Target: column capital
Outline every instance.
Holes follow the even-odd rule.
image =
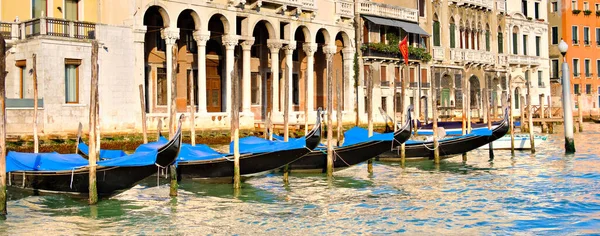
[[[337,46],[333,45],[325,45],[324,47],[323,45],[323,50],[324,54],[329,55],[327,56],[332,55],[334,55],[335,54],[337,50]]]
[[[198,30],[197,30],[193,32],[193,37],[196,42],[198,45],[199,46],[206,46],[206,42],[210,39],[210,33],[208,32],[202,32]]]
[[[275,54],[280,52],[278,51],[282,48],[283,44],[279,41],[281,40],[273,40],[269,39],[268,41],[267,39],[267,46],[270,50],[272,54]]]
[[[355,52],[355,49],[350,47],[345,47],[347,48],[343,48],[342,51],[343,59],[346,60],[353,60]]]
[[[222,44],[225,46],[226,50],[233,50],[236,45],[238,45],[239,37],[235,35],[226,35],[222,36]]]
[[[303,49],[306,54],[310,56],[313,56],[314,54],[318,49],[318,44],[314,43],[304,43],[303,45]]]
[[[282,48],[285,50],[286,55],[292,55],[294,50],[296,50],[297,47],[295,41],[290,41],[290,43]]]
[[[251,50],[252,45],[254,44],[254,40],[246,40],[240,43],[241,47],[242,45],[242,49],[243,51],[247,51]]]
[[[171,45],[175,44],[175,41],[179,39],[179,28],[165,28],[161,30],[161,38],[165,40],[165,44],[167,45]]]

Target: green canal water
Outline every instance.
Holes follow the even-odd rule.
[[[178,198],[169,198],[165,178],[158,187],[156,177],[152,177],[130,190],[101,202],[96,206],[88,206],[85,200],[58,195],[50,196],[26,196],[10,191],[9,218],[0,224],[0,234],[15,235],[43,234],[48,235],[79,234],[122,235],[143,234],[158,235],[173,234],[214,235],[229,234],[252,235],[261,234],[294,235],[333,234],[388,234],[405,233],[413,235],[432,234],[541,234],[545,235],[584,234],[600,234],[600,125],[586,124],[586,131],[575,136],[577,151],[576,155],[564,155],[562,148],[564,143],[562,134],[551,135],[546,143],[538,147],[538,153],[518,152],[513,158],[508,151],[496,151],[496,159],[489,161],[485,150],[470,152],[466,164],[458,157],[445,160],[438,166],[429,161],[408,163],[404,170],[395,163],[375,162],[373,175],[368,174],[366,163],[336,173],[330,181],[322,174],[291,174],[289,185],[283,185],[281,173],[247,179],[239,193],[234,193],[229,184],[213,184],[185,181],[181,183]]]

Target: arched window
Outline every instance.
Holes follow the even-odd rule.
[[[512,38],[513,54],[517,55],[518,53],[518,33],[519,29],[516,27],[514,27],[513,30]]]
[[[437,15],[434,15],[433,30],[433,36],[434,46],[441,46],[440,39],[441,35],[440,34],[440,23],[437,17]]]
[[[490,32],[489,25],[486,25],[485,39],[486,41],[486,51],[490,51],[491,50],[490,41]]]
[[[499,26],[497,39],[498,43],[498,53],[503,53],[503,35],[502,30]]]
[[[515,88],[514,97],[514,103],[515,109],[519,109],[520,107],[520,96],[518,88]]]
[[[455,36],[455,27],[456,29],[455,23],[453,18],[451,16],[450,21],[450,48],[454,48],[456,47]]]

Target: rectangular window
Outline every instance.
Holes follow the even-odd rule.
[[[585,75],[587,77],[591,77],[591,68],[590,61],[589,59],[585,59],[584,61],[584,65]]]
[[[574,94],[580,94],[579,84],[574,84],[573,88],[574,90]]]
[[[552,73],[551,76],[553,78],[559,78],[559,63],[558,59],[552,59],[551,62],[551,67],[552,65],[551,72]]]
[[[589,45],[590,44],[589,35],[589,27],[584,27],[584,43],[585,45]]]
[[[551,5],[551,12],[558,12],[558,6],[557,2],[552,2]]]
[[[578,40],[578,26],[572,26],[572,38],[573,44],[577,44],[579,43]]]
[[[517,33],[513,33],[513,54],[517,55],[518,53],[518,45],[517,40],[518,42],[518,37]]]
[[[597,93],[600,94],[600,86],[598,86],[598,88]]]
[[[387,97],[381,97],[381,108],[385,111],[387,112]]]
[[[595,6],[595,11],[600,11],[600,4],[596,3]]]
[[[543,88],[545,87],[543,81],[542,71],[538,70],[538,86],[539,88]]]
[[[426,6],[425,5],[425,0],[419,0],[419,16],[421,17],[425,17]]]
[[[523,55],[528,55],[527,48],[528,41],[528,37],[527,35],[523,35]]]
[[[487,29],[485,33],[486,41],[486,51],[490,51],[491,50],[490,46],[491,48],[490,43],[490,31],[488,30]]]
[[[583,8],[584,12],[585,10],[589,10],[589,3],[588,2],[584,2],[583,6],[584,10]]]
[[[534,5],[534,13],[535,19],[540,19],[539,10],[539,2],[535,2]]]
[[[434,21],[433,24],[433,34],[434,46],[441,46],[440,33],[440,25],[439,21]]]
[[[157,83],[156,88],[156,99],[157,105],[167,105],[167,83],[166,68],[157,68],[157,72],[156,83]],[[208,97],[208,92],[207,95]]]
[[[251,75],[251,104],[254,105],[259,105],[260,103],[260,89],[259,91],[260,86],[260,82],[261,82],[257,72],[252,72]]]
[[[410,68],[409,77],[410,75],[409,80],[411,84],[417,82],[415,78],[415,68]]]
[[[65,19],[70,20],[78,20],[78,4],[79,0],[65,0],[65,6],[64,13]]]
[[[299,79],[298,74],[295,74],[295,72],[292,76],[292,101],[293,105],[299,105]]]
[[[79,67],[81,64],[81,60],[77,59],[65,59],[65,103],[79,103]]]
[[[586,94],[591,94],[591,84],[586,84],[586,88],[585,86],[586,90]]]
[[[530,79],[529,81],[529,70],[526,70],[524,74],[525,79],[526,83],[529,83]]]
[[[19,98],[21,98],[22,99],[26,97],[27,85],[27,80],[26,82],[27,75],[26,64],[26,60],[18,60],[17,62],[16,60],[16,65],[19,69],[20,80],[19,78],[20,83]]]
[[[572,0],[571,7],[572,10],[577,10],[578,8],[577,4],[577,0]]]
[[[380,32],[379,30],[380,34],[380,42],[382,43],[386,43],[386,27],[382,25],[379,26]]]
[[[47,0],[33,0],[32,3],[32,12],[33,18],[38,18],[42,16],[42,12],[44,12],[44,15],[47,16]]]
[[[541,56],[540,44],[541,42],[541,37],[537,36],[536,37],[536,56],[539,56],[537,57]]]
[[[450,24],[450,48],[455,48],[456,45],[455,40],[455,24]]]
[[[528,16],[527,7],[527,0],[523,0],[521,1],[522,3],[522,14],[527,17]]]
[[[558,33],[558,28],[557,26],[553,26],[551,29],[552,36],[551,41],[552,39],[551,43],[554,45],[558,44],[559,36],[558,37],[559,31]]]
[[[573,59],[573,74],[575,77],[579,77],[579,59]]]
[[[599,46],[600,46],[600,28],[596,28],[595,30],[596,34],[596,45]]]
[[[502,32],[499,32],[498,35],[498,53],[503,53],[503,36]]]
[[[597,73],[596,72],[597,77],[600,77],[600,59],[596,61],[596,65]]]
[[[369,43],[369,22],[365,21],[364,23],[363,30],[363,42],[364,44]]]

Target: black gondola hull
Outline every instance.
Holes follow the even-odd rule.
[[[279,168],[300,158],[310,152],[310,150],[306,148],[300,148],[298,149],[294,149],[268,153],[260,153],[240,157],[240,175],[250,175],[270,171]],[[226,178],[233,178],[234,170],[233,155],[228,157],[207,161],[178,162],[178,179]]]

